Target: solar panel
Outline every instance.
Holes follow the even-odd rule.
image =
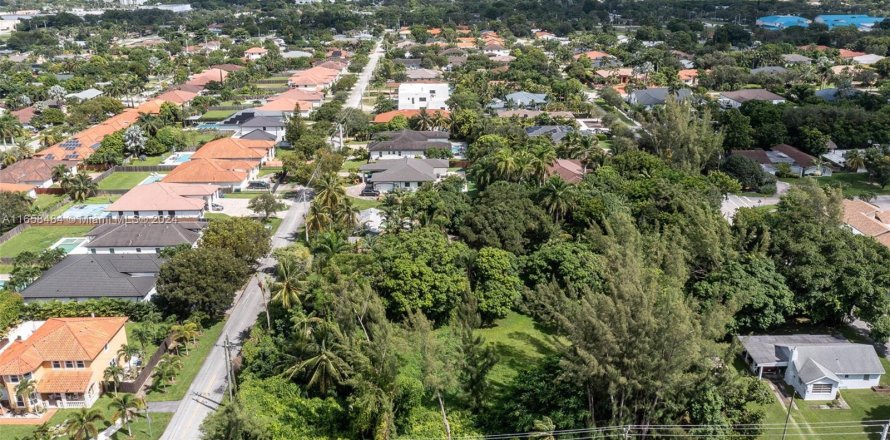
[[[65,156],[65,159],[72,160],[76,159],[78,158],[78,154],[74,153],[76,154],[69,154]]]

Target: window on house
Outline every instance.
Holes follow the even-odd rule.
[[[19,376],[15,375],[11,375],[13,376],[9,376],[11,384],[12,383],[18,383],[20,379],[19,380]]]
[[[863,374],[863,380],[870,380],[871,378],[869,374],[865,374],[864,376]]]
[[[832,392],[833,386],[832,384],[814,384],[812,387],[812,392],[815,394],[829,394]]]
[[[175,216],[175,210],[169,210],[168,212],[168,216],[173,217]]]
[[[57,369],[63,368],[60,362],[58,361],[52,361],[52,368]]]
[[[108,349],[108,345],[106,344],[103,349],[103,351],[107,351]]]
[[[162,210],[158,210],[160,211],[157,211],[158,216],[161,217],[165,214],[164,213]]]
[[[143,252],[142,251],[141,248],[136,248],[136,252],[139,253]]]
[[[155,248],[155,253],[156,253],[160,254],[161,252],[161,248]]]
[[[85,362],[83,361],[76,361],[76,364],[77,368],[85,368]]]
[[[422,102],[426,102],[427,100],[427,98],[426,97],[423,97],[419,98],[419,101]]]
[[[28,372],[23,375],[23,377],[24,379],[29,380],[32,378],[32,374],[29,372]]]
[[[18,395],[20,396],[16,396],[16,406],[19,407],[24,407],[24,401],[22,397],[22,396]]]
[[[92,248],[91,251],[92,254],[96,254],[97,252],[98,251],[94,248]]]
[[[65,368],[71,369],[69,368],[74,368],[74,362],[72,361],[65,361]]]
[[[115,252],[114,248],[109,248],[109,252],[110,254],[114,254]]]

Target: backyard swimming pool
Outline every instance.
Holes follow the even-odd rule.
[[[139,183],[139,185],[144,185],[153,183],[158,182],[163,179],[163,177],[166,175],[162,174],[154,173],[149,176],[145,178],[142,182]]]
[[[111,204],[82,204],[78,205],[74,205],[59,216],[64,219],[91,218],[109,218],[112,214],[104,210]]]
[[[74,249],[81,245],[89,240],[83,237],[63,237],[50,247],[52,249],[58,248],[63,249],[66,253],[70,253]]]
[[[163,165],[178,165],[189,161],[194,152],[179,152],[175,153],[166,159],[163,163]]]

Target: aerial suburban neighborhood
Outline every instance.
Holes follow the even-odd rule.
[[[569,2],[517,0],[199,0],[176,3],[154,0],[0,0],[0,440],[603,439],[620,438],[887,440],[890,435],[890,17],[890,2],[622,0]]]

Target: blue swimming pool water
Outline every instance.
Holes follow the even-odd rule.
[[[84,218],[109,218],[112,213],[104,211],[111,204],[82,204],[78,205],[74,205],[63,213],[60,217],[65,219]]]
[[[180,152],[175,154],[166,160],[170,162],[170,163],[175,164],[181,164],[185,162],[189,161],[194,152]]]
[[[66,253],[70,253],[74,249],[89,240],[87,238],[79,237],[66,237],[59,240],[52,248],[58,248],[63,249]]]
[[[164,175],[162,174],[154,174],[145,178],[139,185],[144,185],[157,182],[163,179]]]

